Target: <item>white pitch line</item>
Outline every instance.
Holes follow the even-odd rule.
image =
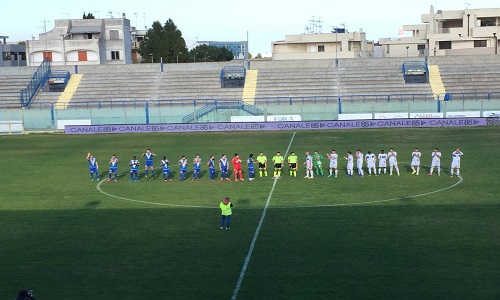
[[[421,194],[407,196],[388,199],[382,200],[377,200],[362,202],[348,203],[330,204],[320,205],[298,206],[291,206],[287,207],[283,206],[271,207],[274,209],[301,208],[317,208],[330,207],[349,206],[362,205],[378,203],[389,202],[399,200],[403,200],[407,198],[415,198],[429,195],[447,190],[453,188],[463,182],[463,178],[460,176],[458,176],[459,180],[454,184],[450,186],[437,190]]]
[[[275,178],[273,183],[272,188],[267,199],[263,212],[253,238],[247,255],[241,271],[231,299],[234,300],[236,299],[243,280],[249,263],[258,237],[269,206],[271,198],[275,188],[277,182],[277,178]],[[286,157],[296,134],[295,131],[292,136],[287,149],[284,157]]]
[[[269,207],[272,209],[283,209],[306,208],[319,208],[330,207],[351,206],[371,204],[378,203],[389,202],[398,200],[402,200],[408,198],[415,198],[429,195],[447,190],[455,187],[463,182],[463,178],[458,175],[459,181],[452,185],[441,189],[421,194],[413,195],[381,200],[376,200],[361,202],[318,205],[289,206],[279,206]],[[127,198],[110,194],[102,190],[100,186],[106,180],[103,180],[98,183],[96,187],[99,192],[107,196],[125,201],[151,205],[164,206],[187,208],[199,208],[218,209],[218,207],[210,206],[183,205],[155,202],[146,201]],[[254,208],[238,208],[239,210],[252,209]]]
[[[102,190],[100,186],[103,182],[107,182],[104,179],[97,184],[97,190],[103,194],[107,196],[126,201],[139,203],[163,206],[179,207],[186,208],[209,208],[213,209],[217,207],[209,206],[204,206],[184,205],[180,205],[164,203],[152,202],[140,200],[131,199],[114,195],[108,193]]]

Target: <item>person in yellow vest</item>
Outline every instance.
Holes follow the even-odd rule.
[[[298,167],[297,168],[298,162],[298,158],[293,151],[288,157],[289,170],[290,176],[297,177],[297,173]]]
[[[267,158],[262,151],[256,159],[259,165],[259,174],[261,178],[263,175],[263,173],[266,177],[268,176],[267,169]]]
[[[230,230],[230,221],[232,213],[232,209],[233,205],[230,201],[229,197],[227,197],[223,199],[224,200],[220,203],[221,213],[221,218],[220,229],[224,229],[224,225],[226,230]]]
[[[272,160],[274,164],[274,174],[273,178],[277,178],[276,179],[280,178],[281,174],[281,170],[283,167],[283,163],[284,159],[283,156],[281,156],[280,152],[276,152],[278,153],[272,158]]]

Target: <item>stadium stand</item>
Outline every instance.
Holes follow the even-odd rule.
[[[174,70],[161,73],[156,90],[154,95],[154,99],[210,99],[233,100],[241,100],[242,96],[243,88],[221,88],[220,77],[220,68],[219,70],[181,71]]]
[[[371,59],[362,59],[342,60],[339,66],[340,90],[340,95],[359,95],[394,94],[424,94],[433,95],[429,83],[422,83],[406,84],[402,72],[401,67],[405,60],[397,59]]]
[[[447,93],[496,93],[500,92],[500,61],[497,63],[479,63],[441,64],[439,65],[443,83]]]
[[[293,98],[329,97],[361,95],[423,95],[430,99],[434,98],[430,83],[405,84],[401,66],[408,59],[404,58],[361,58],[357,59],[341,59],[337,67],[334,60],[278,61],[252,61],[246,70],[258,72],[255,94],[255,100],[274,98]],[[80,66],[78,72],[83,75],[80,83],[70,103],[110,101],[159,100],[230,100],[239,101],[243,99],[243,88],[221,88],[220,73],[224,66],[237,64],[237,62],[224,63],[191,64],[165,64],[162,73],[159,64],[126,65],[122,66]],[[447,93],[480,93],[487,94],[500,92],[500,55],[484,55],[461,57],[429,57],[429,65],[439,65],[443,84]],[[34,69],[25,68],[21,70],[0,72],[0,107],[20,107],[19,98],[19,90],[25,87]],[[62,93],[56,92],[38,91],[32,102],[57,102]],[[77,68],[73,66],[57,67],[75,74]],[[355,100],[360,97],[350,97]]]
[[[0,108],[20,108],[20,90],[26,87],[33,76],[32,74],[30,75],[0,75]]]
[[[336,73],[334,69],[328,68],[322,68],[313,67],[309,68],[275,69],[259,69],[257,86],[255,99],[263,98],[278,97],[303,97],[326,96],[334,96],[337,94]]]

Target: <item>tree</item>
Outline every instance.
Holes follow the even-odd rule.
[[[206,45],[199,45],[193,49],[189,52],[191,61],[209,62],[210,61],[229,61],[233,60],[234,56],[232,52],[223,47],[219,47]]]
[[[95,18],[92,13],[88,13],[87,16],[84,11],[83,13],[83,19],[95,19]]]
[[[163,60],[166,63],[174,63],[178,61],[181,62],[186,62],[189,58],[187,47],[181,32],[174,23],[171,18],[162,26],[159,21],[155,21],[150,29],[149,29],[139,47],[139,53],[142,57],[144,62],[154,62],[158,63]]]
[[[263,58],[261,53],[258,53],[256,57],[254,58],[258,59],[262,59]]]

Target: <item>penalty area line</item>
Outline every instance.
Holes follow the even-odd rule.
[[[249,263],[258,237],[270,203],[277,181],[277,178],[275,178],[264,208],[253,238],[249,248],[249,250],[243,265],[236,285],[231,298],[233,300],[235,300],[237,297]],[[291,138],[284,156],[285,157],[287,156],[290,149],[292,143],[297,132],[294,132]]]

